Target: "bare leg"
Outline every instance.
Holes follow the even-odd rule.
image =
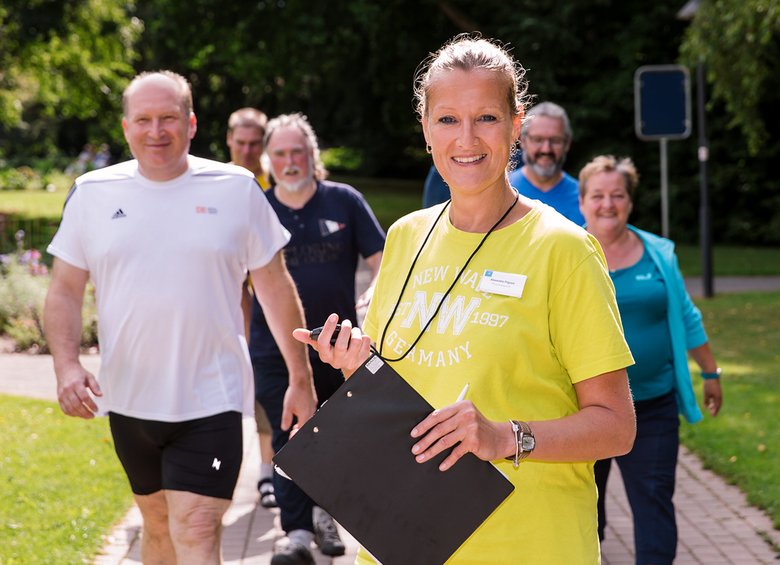
[[[135,499],[143,517],[143,531],[141,541],[141,554],[142,562],[146,565],[164,565],[176,562],[176,556],[169,529],[168,520],[168,509],[164,491],[159,491],[150,495],[135,495]]]
[[[270,433],[263,433],[259,435],[260,455],[261,463],[272,463],[272,460],[275,453],[272,446],[272,437]]]
[[[165,494],[170,514],[170,531],[178,563],[191,565],[219,565],[221,561],[221,549],[222,519],[230,504],[230,500],[205,496],[188,492],[168,490]]]

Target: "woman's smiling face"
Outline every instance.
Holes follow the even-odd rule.
[[[431,147],[434,163],[453,193],[477,193],[496,187],[505,188],[504,181],[512,147],[520,132],[521,117],[512,114],[508,100],[509,86],[499,73],[487,70],[462,71],[457,69],[440,72],[431,82],[428,92],[425,116],[422,123],[426,141]]]

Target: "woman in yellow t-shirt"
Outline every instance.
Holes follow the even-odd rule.
[[[625,368],[634,362],[625,341],[603,254],[594,238],[547,206],[519,195],[508,183],[507,166],[521,131],[526,93],[523,70],[499,44],[478,37],[458,36],[431,57],[416,77],[415,92],[427,150],[451,191],[451,201],[403,217],[389,231],[381,268],[363,331],[331,314],[316,342],[304,328],[295,331],[296,338],[315,347],[323,360],[351,375],[368,356],[372,341],[379,352],[436,410],[409,432],[417,441],[409,455],[422,465],[446,449],[456,446],[438,467],[444,473],[467,452],[494,463],[517,488],[449,559],[451,563],[507,563],[594,564],[599,562],[593,460],[628,452],[634,439],[635,422]],[[329,343],[338,321],[343,327],[333,347]],[[371,556],[360,550],[358,563],[373,563]],[[468,398],[453,403],[468,382]]]

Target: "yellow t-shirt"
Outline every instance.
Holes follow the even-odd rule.
[[[573,383],[630,365],[634,362],[624,338],[613,288],[600,247],[593,237],[543,204],[535,207],[521,221],[492,233],[464,271],[423,337],[404,359],[391,365],[436,408],[452,404],[466,383],[470,383],[468,397],[489,420],[544,420],[560,418],[579,410]],[[596,511],[596,491],[591,463],[545,463],[527,459],[515,470],[509,460],[493,461],[515,485],[515,491],[477,530],[450,559],[450,563],[497,564],[599,564]],[[485,234],[465,233],[454,228],[444,213],[418,260],[396,313],[387,328],[381,355],[391,359],[401,356],[415,340],[456,275]],[[390,227],[375,292],[363,328],[378,343],[415,255],[442,205],[412,213]],[[498,278],[507,273],[526,277],[520,298],[477,290],[486,270]],[[357,562],[373,563],[363,549]],[[510,292],[517,293],[519,285],[510,285]]]
[[[260,175],[256,175],[256,179],[261,188],[265,191],[271,187],[269,177],[267,173],[264,173]]]

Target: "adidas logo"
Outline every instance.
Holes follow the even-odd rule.
[[[121,208],[120,208],[116,210],[116,212],[112,215],[111,219],[115,219],[124,218],[126,217],[126,215]]]

